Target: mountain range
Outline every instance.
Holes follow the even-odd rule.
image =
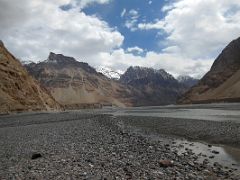
[[[45,87],[46,87],[51,94],[59,103],[63,105],[67,108],[81,108],[86,106],[89,107],[93,106],[96,107],[103,105],[111,105],[123,107],[126,106],[131,106],[131,101],[127,98],[125,98],[131,91],[124,86],[108,78],[101,73],[98,72],[93,68],[86,63],[80,62],[73,58],[51,52],[47,60],[39,63],[32,63],[25,65],[26,68],[31,75],[35,78]]]
[[[21,111],[28,111],[57,110],[63,109],[96,108],[104,106],[116,106],[120,107],[139,106],[154,106],[181,103],[179,104],[199,103],[222,102],[233,102],[240,101],[240,37],[230,43],[217,58],[209,71],[200,81],[189,76],[180,76],[176,79],[170,74],[163,69],[157,69],[136,66],[130,67],[122,74],[116,72],[108,68],[102,68],[97,71],[87,63],[81,62],[72,57],[65,56],[61,54],[50,53],[47,60],[36,63],[28,61],[22,64],[5,48],[3,43],[0,42],[0,112]]]
[[[172,76],[163,70],[155,70],[151,68],[135,67],[131,67],[122,75],[119,74],[120,79],[114,78],[110,76],[105,76],[102,72],[98,72],[86,63],[80,62],[73,58],[51,52],[47,60],[39,63],[24,64],[29,73],[40,82],[42,86],[46,87],[53,97],[61,104],[68,108],[80,108],[83,106],[98,106],[105,105],[125,107],[126,106],[137,106],[174,104],[179,96],[186,91],[186,86],[180,83]],[[115,71],[108,70],[103,72],[106,73],[113,72]],[[130,81],[125,80],[130,78]]]

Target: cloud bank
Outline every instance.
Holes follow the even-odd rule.
[[[128,12],[131,16],[130,20],[135,22],[128,27],[135,31],[144,31],[155,30],[166,35],[165,39],[158,43],[164,44],[165,48],[160,53],[148,51],[143,56],[133,52],[142,52],[141,47],[128,47],[125,51],[122,47],[124,36],[115,28],[110,27],[108,23],[95,16],[86,15],[81,9],[94,3],[98,3],[102,4],[112,2],[109,0],[54,0],[50,1],[44,0],[22,0],[20,4],[18,0],[0,0],[0,37],[9,49],[18,57],[24,60],[42,61],[46,59],[50,51],[67,55],[72,56],[81,61],[87,62],[94,67],[103,66],[119,71],[124,71],[129,65],[137,65],[158,68],[162,68],[176,76],[182,74],[196,77],[200,77],[208,71],[217,54],[232,40],[236,38],[240,35],[240,9],[239,0],[194,0],[180,0],[167,4],[161,9],[165,14],[164,18],[152,22],[138,23],[140,14],[134,10]],[[73,6],[67,10],[63,10],[59,7],[69,4]],[[122,17],[127,15],[127,10],[122,10]]]

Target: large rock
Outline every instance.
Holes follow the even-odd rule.
[[[3,43],[0,41],[0,113],[3,113],[15,111],[32,111],[53,110],[60,109],[60,105],[54,100],[52,96],[48,94],[47,90],[43,88],[38,84],[34,78],[32,78],[18,60],[5,48]]]
[[[240,102],[240,37],[230,43],[222,52],[215,61],[212,66],[209,72],[200,80],[198,84],[188,91],[183,97],[179,99],[179,103],[183,104],[194,103],[199,103],[222,102]]]

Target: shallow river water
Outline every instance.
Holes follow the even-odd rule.
[[[229,122],[240,123],[240,103],[233,103],[229,104],[219,104],[197,105],[182,105],[178,106],[174,105],[167,106],[151,107],[145,107],[123,108],[121,109],[117,108],[107,107],[99,111],[103,113],[111,114],[115,116],[128,116],[151,117],[158,117],[179,119],[179,121],[189,119],[194,120],[218,121],[222,122],[225,121]],[[224,145],[214,144],[209,145],[207,142],[191,141],[184,139],[180,138],[174,141],[178,144],[177,145],[181,144],[184,145],[180,148],[178,148],[179,153],[184,153],[186,148],[192,150],[196,154],[200,154],[200,160],[204,160],[207,156],[208,157],[211,163],[217,162],[224,166],[229,166],[238,169],[238,172],[240,172],[240,149]],[[144,131],[144,125],[141,128],[137,130],[139,132]],[[213,154],[212,152],[213,150],[219,152],[219,154]],[[151,136],[154,138],[157,138],[156,134]],[[214,158],[209,158],[211,156]]]

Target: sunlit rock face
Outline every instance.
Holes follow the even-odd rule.
[[[61,107],[48,92],[47,90],[40,86],[36,80],[32,78],[22,65],[19,60],[18,60],[5,48],[3,43],[1,41],[0,46],[0,111],[1,113],[21,111],[37,111],[56,110],[60,110]]]
[[[86,63],[77,61],[76,59],[59,54],[55,54],[51,52],[47,60],[36,64],[34,63],[26,65],[27,70],[45,87],[50,91],[52,95],[55,99],[66,107],[73,108],[80,108],[86,104],[91,105],[105,105],[125,107],[126,106],[132,106],[131,100],[128,98],[131,91],[123,85],[110,79],[101,73],[97,72],[94,68],[90,66]]]

